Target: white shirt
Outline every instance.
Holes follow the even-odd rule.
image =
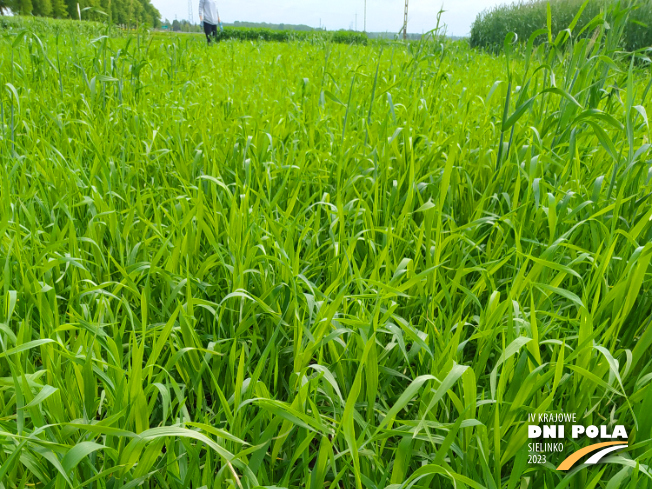
[[[214,0],[200,0],[199,5],[199,15],[202,20],[207,23],[214,25],[219,25],[217,8],[216,4]]]

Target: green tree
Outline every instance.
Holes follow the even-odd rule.
[[[11,10],[15,13],[23,15],[31,15],[33,10],[33,5],[31,0],[14,0],[11,6]]]
[[[9,11],[22,15],[32,15],[46,17],[79,19],[79,11],[81,11],[82,20],[91,20],[116,24],[124,24],[132,26],[142,25],[156,28],[161,26],[161,15],[157,8],[148,0],[0,0],[0,16]]]
[[[69,17],[73,19],[78,19],[77,4],[77,0],[64,0],[66,4]]]
[[[127,3],[123,0],[111,0],[111,22],[115,24],[126,24],[128,20],[127,13]]]
[[[147,23],[153,27],[157,28],[161,26],[161,17],[160,13],[152,3],[146,0],[144,2],[145,10],[147,18]]]
[[[38,16],[47,17],[51,16],[52,12],[52,7],[51,0],[33,0],[33,7],[32,14]]]
[[[64,0],[51,0],[52,8],[52,17],[57,18],[67,18],[69,15],[67,6]]]

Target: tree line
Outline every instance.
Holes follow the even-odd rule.
[[[159,27],[161,23],[161,14],[152,4],[150,0],[0,0],[0,14],[4,14],[10,11],[16,15],[30,15],[43,17],[80,19],[89,20],[104,21],[108,20],[114,24],[121,24],[133,26],[145,24],[152,27]]]

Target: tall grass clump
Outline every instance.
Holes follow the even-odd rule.
[[[472,47],[478,47],[497,52],[502,49],[505,36],[510,32],[516,33],[519,40],[525,43],[536,30],[548,27],[548,9],[551,8],[550,24],[553,38],[573,24],[573,34],[580,33],[585,37],[592,36],[592,30],[586,28],[601,12],[605,14],[617,5],[620,12],[624,6],[632,8],[621,42],[624,49],[632,51],[652,46],[652,1],[620,0],[521,0],[511,4],[503,4],[484,11],[478,15],[471,28],[470,43]]]
[[[652,48],[652,2],[649,0],[645,0],[632,3],[634,10],[630,13],[631,21],[625,31],[623,44],[628,51],[642,50],[648,48]]]
[[[627,16],[597,17],[591,37],[576,39],[540,31],[519,51],[508,36],[500,56],[470,49],[467,43],[428,39],[418,43],[380,42],[372,45],[227,40],[210,46],[198,36],[88,34],[73,30],[40,32],[29,28],[0,32],[0,487],[11,489],[247,488],[380,489],[650,488],[652,443],[652,162],[650,151],[650,68],[644,58],[625,58],[619,46]],[[561,411],[575,414],[582,425],[626,426],[629,446],[601,464],[558,471],[555,453],[539,464],[529,460],[528,416]],[[586,439],[566,439],[566,454],[585,446]]]

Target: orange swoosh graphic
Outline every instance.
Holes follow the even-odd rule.
[[[618,442],[606,442],[590,445],[579,450],[575,452],[569,456],[558,466],[556,470],[564,471],[569,469],[581,458],[587,454],[597,450],[601,448],[613,445],[623,444],[626,443],[622,441]]]

